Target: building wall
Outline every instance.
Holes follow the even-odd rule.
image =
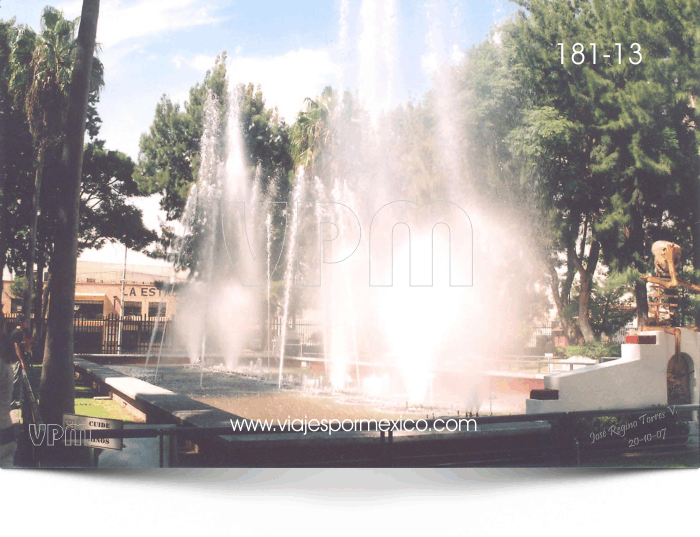
[[[78,260],[76,270],[76,303],[101,302],[102,306],[99,313],[104,316],[122,314],[121,293],[121,281],[125,278],[125,305],[131,303],[140,305],[142,316],[148,316],[150,303],[156,304],[161,301],[165,302],[165,316],[169,317],[174,313],[176,300],[174,296],[166,296],[165,292],[157,289],[156,282],[170,282],[173,275],[172,267],[166,264],[154,265],[144,265],[126,264],[126,270],[124,264],[83,261]],[[11,274],[7,271],[3,274],[2,297],[3,315],[11,315],[11,299],[22,299],[11,295],[10,289],[13,279]],[[184,273],[176,276],[176,281],[181,282],[186,279]],[[93,305],[89,309],[95,312],[98,308]]]
[[[76,303],[86,302],[95,302],[99,297],[103,297],[102,315],[121,314],[121,282],[94,283],[76,282]],[[150,303],[165,302],[165,316],[170,317],[175,311],[176,297],[162,290],[157,289],[153,282],[143,283],[144,282],[134,283],[129,282],[125,283],[124,303],[137,303],[141,305],[141,315],[148,315]],[[10,291],[11,281],[3,281],[3,315],[11,315],[11,299],[20,297],[13,297]]]

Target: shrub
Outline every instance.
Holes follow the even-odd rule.
[[[566,357],[577,356],[583,356],[595,359],[599,359],[603,357],[612,357],[621,356],[621,345],[614,343],[609,343],[597,341],[591,343],[579,346],[573,346],[565,347],[564,350]]]

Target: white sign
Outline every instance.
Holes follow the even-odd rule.
[[[123,430],[123,421],[117,420],[76,415],[64,414],[63,419],[64,435],[66,443],[72,440],[75,445],[81,445],[103,449],[108,449],[121,450],[123,447],[123,438],[92,438],[91,431],[96,430]]]

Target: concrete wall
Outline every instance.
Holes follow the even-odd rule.
[[[569,372],[544,376],[545,388],[559,390],[559,400],[539,400],[527,399],[526,404],[526,413],[563,412],[582,410],[624,409],[667,404],[667,371],[668,363],[675,353],[675,339],[673,334],[660,331],[644,331],[639,335],[656,335],[656,344],[622,344],[622,358],[612,361]],[[700,334],[690,329],[681,329],[681,352],[691,356],[694,374],[691,379],[691,404],[698,404],[700,400]]]

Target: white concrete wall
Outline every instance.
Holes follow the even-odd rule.
[[[638,335],[656,335],[656,344],[622,344],[622,358],[617,360],[600,364],[569,372],[544,376],[545,388],[559,390],[559,400],[526,400],[526,413],[561,412],[589,410],[625,409],[667,404],[667,369],[668,363],[675,353],[675,339],[673,334],[660,331],[644,331]],[[694,374],[691,382],[692,404],[700,403],[700,334],[690,329],[681,329],[681,352],[688,354],[693,362]]]

